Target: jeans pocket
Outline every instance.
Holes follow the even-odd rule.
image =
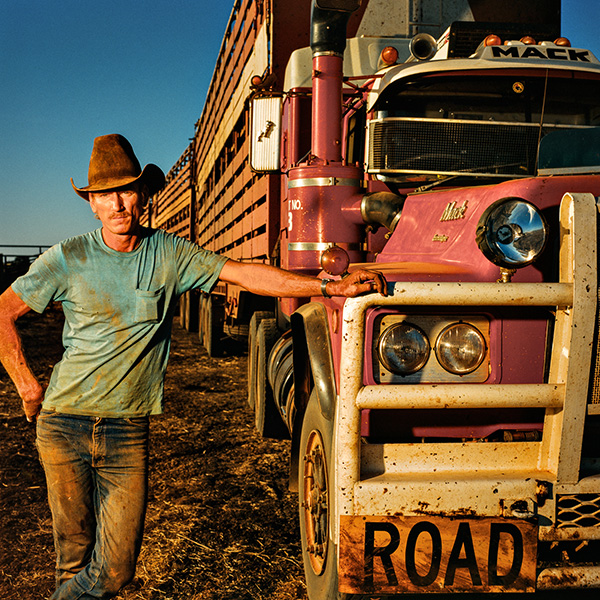
[[[140,323],[145,322],[158,322],[161,316],[164,303],[163,295],[163,288],[156,290],[146,290],[136,289],[136,322]]]
[[[127,424],[142,428],[147,428],[149,425],[149,418],[147,417],[128,417],[123,420],[127,423]]]

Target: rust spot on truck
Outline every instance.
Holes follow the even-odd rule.
[[[556,573],[552,572],[554,573],[549,573],[544,576],[544,579],[548,586],[552,588],[566,588],[577,587],[579,584],[579,577],[575,574],[571,572],[567,573]]]

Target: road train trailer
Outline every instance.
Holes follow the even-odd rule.
[[[236,260],[259,261],[327,279],[341,278],[359,265],[381,271],[389,283],[389,294],[356,298],[266,299],[221,283],[210,296],[187,294],[180,305],[184,326],[197,330],[210,355],[220,354],[225,336],[248,340],[249,399],[262,435],[291,438],[290,487],[298,491],[302,548],[309,599],[324,600],[362,595],[443,592],[518,592],[600,586],[600,360],[597,237],[600,185],[600,64],[595,55],[560,36],[560,2],[410,1],[315,0],[311,3],[236,1],[193,141],[167,176],[168,186],[154,198],[146,219]]]

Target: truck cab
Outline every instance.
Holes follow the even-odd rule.
[[[359,263],[384,273],[391,294],[350,300],[324,298],[296,307],[282,299],[281,312],[289,314],[290,330],[275,343],[268,366],[275,402],[292,438],[292,482],[299,490],[302,539],[309,598],[339,598],[346,594],[521,591],[599,585],[600,454],[594,441],[600,429],[600,405],[597,399],[597,317],[596,200],[600,193],[600,110],[595,99],[600,91],[600,63],[588,50],[570,47],[568,40],[503,39],[492,24],[478,24],[481,40],[464,55],[462,35],[473,37],[473,24],[454,23],[439,41],[420,36],[412,45],[398,44],[396,61],[370,74],[345,75],[341,160],[322,159],[315,148],[315,101],[313,97],[312,149],[306,157],[285,155],[293,139],[302,148],[298,118],[303,87],[291,88],[283,104],[283,161],[286,167],[282,207],[282,265],[327,277],[339,277]],[[294,356],[287,369],[280,368],[284,356]],[[297,65],[293,80],[302,81]]]

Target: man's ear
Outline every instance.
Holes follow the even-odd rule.
[[[96,203],[92,193],[88,193],[88,201],[90,205],[91,209],[94,214],[96,214]]]
[[[149,200],[150,196],[149,188],[146,183],[141,186],[142,203],[144,207],[146,206]]]

